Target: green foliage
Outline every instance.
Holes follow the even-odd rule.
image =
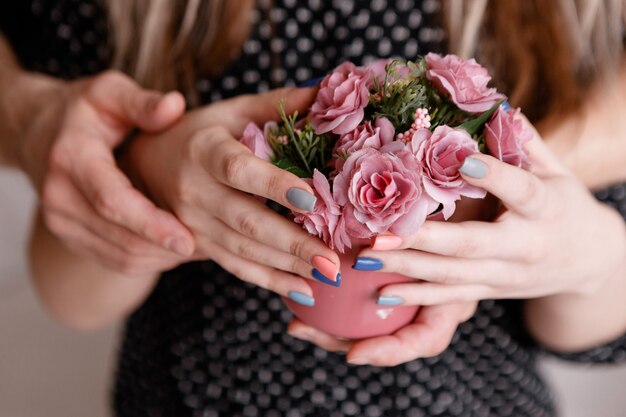
[[[322,171],[326,168],[331,157],[334,142],[328,134],[317,135],[308,120],[298,120],[298,112],[286,116],[284,103],[280,102],[278,108],[283,123],[270,132],[268,139],[274,153],[273,163],[278,167],[288,171],[302,178],[311,178],[315,169]]]
[[[419,108],[429,108],[430,99],[427,88],[424,82],[424,68],[411,62],[405,64],[401,61],[396,60],[387,65],[384,83],[374,82],[374,94],[370,95],[370,112],[376,117],[384,117],[390,120],[398,132],[405,131],[409,129],[414,120],[415,111]],[[410,76],[406,78],[400,76],[400,71],[402,67],[410,72]]]

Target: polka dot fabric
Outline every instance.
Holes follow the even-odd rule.
[[[287,335],[284,330],[291,317],[277,295],[241,282],[212,262],[186,264],[165,274],[152,294],[128,320],[121,348],[113,399],[115,415],[121,417],[231,417],[325,417],[526,416],[539,417],[556,415],[550,393],[536,369],[536,356],[541,350],[528,338],[521,324],[520,302],[482,301],[474,317],[459,327],[448,350],[434,358],[417,360],[392,368],[347,365],[343,354],[330,353]],[[253,14],[254,30],[240,57],[219,79],[200,79],[197,86],[205,104],[244,93],[254,93],[285,85],[294,85],[322,76],[345,59],[364,64],[378,57],[400,56],[410,58],[429,51],[441,51],[445,35],[437,21],[441,5],[439,0],[274,0],[267,19],[267,0],[260,0],[258,10]],[[26,67],[69,79],[100,72],[108,66],[106,21],[99,1],[25,0],[0,4],[0,27],[11,41]],[[565,359],[587,362],[617,362],[626,360],[626,337],[608,345],[577,354],[560,355]],[[597,197],[626,215],[626,185],[619,185],[597,193]]]

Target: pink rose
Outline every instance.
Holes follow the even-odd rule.
[[[373,78],[377,80],[379,84],[384,83],[387,76],[386,66],[392,62],[393,62],[393,59],[379,59],[374,61],[367,65],[366,69],[370,71]],[[406,78],[410,72],[409,68],[404,64],[398,63],[395,67],[395,73],[391,80],[387,79],[388,82],[391,82]]]
[[[428,129],[420,129],[414,133],[412,140],[407,147],[416,155],[423,168],[423,179],[424,189],[428,195],[443,206],[442,214],[446,220],[455,212],[455,201],[462,196],[474,198],[484,198],[486,194],[484,190],[467,183],[459,173],[459,169],[466,157],[479,152],[478,145],[464,129],[453,129],[444,125],[436,128],[432,134]]]
[[[331,249],[335,249],[343,253],[351,246],[350,238],[347,233],[345,222],[340,206],[336,203],[330,190],[330,186],[326,177],[316,169],[313,175],[313,180],[306,180],[312,187],[317,198],[313,211],[302,213],[295,213],[294,221],[299,224],[302,224],[310,234],[321,238]]]
[[[484,131],[485,141],[490,154],[506,163],[524,168],[528,168],[530,164],[528,160],[528,155],[524,145],[532,138],[532,132],[524,127],[522,120],[518,117],[520,113],[520,109],[506,111],[499,107],[490,120],[486,125]]]
[[[383,146],[393,141],[395,136],[395,129],[392,123],[386,118],[380,118],[375,120],[374,125],[369,121],[364,122],[352,131],[341,136],[335,145],[333,153],[341,156],[334,160],[335,171],[337,172],[341,170],[347,157],[351,154],[363,148],[372,148],[379,149]]]
[[[395,136],[395,129],[390,121],[385,118],[375,119],[374,125],[369,121],[365,122],[352,131],[345,134],[340,137],[335,146],[333,152],[339,154],[349,154],[357,151],[363,148],[370,147],[379,149],[384,145],[392,142]]]
[[[427,67],[426,77],[436,85],[441,92],[445,94],[462,110],[472,113],[483,113],[505,98],[505,96],[497,92],[495,88],[489,88],[488,84],[491,79],[486,69],[477,63],[474,59],[464,60],[454,55],[447,55],[443,57],[437,54],[430,53],[425,56]]]
[[[240,142],[250,149],[254,154],[256,156],[264,160],[269,161],[271,160],[273,153],[272,149],[268,142],[267,138],[272,122],[267,123],[264,129],[266,133],[260,130],[258,126],[251,121],[246,127],[240,140]],[[273,123],[274,127],[275,123]]]
[[[414,155],[404,149],[404,144],[394,142],[378,150],[371,148],[364,148],[352,154],[346,161],[342,171],[334,180],[333,194],[336,202],[344,207],[344,214],[348,231],[353,237],[368,238],[375,234],[389,231],[400,236],[405,236],[416,232],[428,216],[438,205],[429,196],[423,193],[420,166]]]
[[[317,135],[332,131],[336,134],[344,134],[356,128],[364,118],[364,109],[368,104],[371,81],[370,71],[360,68],[349,62],[345,62],[324,78],[310,112],[311,123]]]

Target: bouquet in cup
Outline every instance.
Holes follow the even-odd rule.
[[[261,128],[253,124],[248,124],[241,141],[259,157],[308,181],[318,198],[312,211],[293,214],[293,219],[311,234],[320,238],[332,249],[345,257],[376,235],[390,233],[401,237],[416,233],[427,218],[436,216],[444,220],[450,219],[460,198],[484,198],[487,192],[467,183],[458,171],[466,157],[479,152],[489,154],[507,163],[526,168],[529,164],[524,144],[532,137],[522,122],[519,109],[511,109],[504,95],[489,86],[490,77],[487,70],[473,60],[465,60],[453,55],[442,56],[430,53],[414,62],[381,59],[361,68],[349,62],[342,63],[322,80],[316,98],[306,115],[286,114],[280,103],[281,123],[269,122]],[[375,305],[377,289],[390,281],[370,285],[363,295],[373,305],[362,320],[365,330],[370,328],[378,318],[388,324],[390,317],[402,315],[394,311],[383,311]],[[350,291],[341,295],[332,291],[324,308],[335,308],[355,296],[354,282]],[[350,327],[355,326],[363,314],[352,311],[361,307],[350,307],[334,317],[350,315]],[[343,284],[339,278],[333,285],[347,285],[346,269],[342,268]],[[325,296],[314,289],[317,308]],[[370,272],[360,272],[355,281],[363,281]],[[346,332],[330,329],[330,333],[346,337]],[[294,311],[302,319],[311,312]],[[386,334],[389,330],[372,332]]]

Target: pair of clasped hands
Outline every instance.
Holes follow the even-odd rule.
[[[257,158],[238,141],[247,122],[261,123],[277,117],[276,102],[285,99],[288,113],[306,110],[316,94],[315,88],[283,89],[226,100],[185,113],[185,101],[179,93],[163,94],[142,89],[128,77],[115,72],[56,86],[60,100],[51,101],[30,129],[24,167],[40,192],[44,220],[48,228],[70,248],[97,260],[116,271],[138,276],[153,275],[185,262],[210,258],[237,277],[282,295],[313,296],[307,281],[320,259],[338,270],[339,260],[336,254],[301,228],[263,205],[254,195],[268,198],[295,210],[311,208],[311,188],[299,178]],[[565,293],[584,293],[601,284],[602,272],[616,255],[609,249],[598,251],[597,247],[622,249],[606,241],[618,237],[605,231],[622,230],[623,219],[597,202],[584,187],[535,136],[528,146],[533,169],[529,172],[503,163],[487,155],[474,155],[460,169],[468,183],[484,188],[503,203],[492,221],[427,222],[415,235],[403,238],[383,235],[359,255],[382,270],[415,277],[417,282],[387,286],[380,291],[381,298],[399,304],[423,306],[414,322],[392,335],[357,341],[338,340],[294,319],[287,332],[332,351],[346,351],[349,363],[389,366],[441,353],[449,344],[458,325],[473,315],[479,299],[528,298]],[[134,129],[140,131],[117,160],[113,152]],[[45,158],[49,164],[27,163]]]

